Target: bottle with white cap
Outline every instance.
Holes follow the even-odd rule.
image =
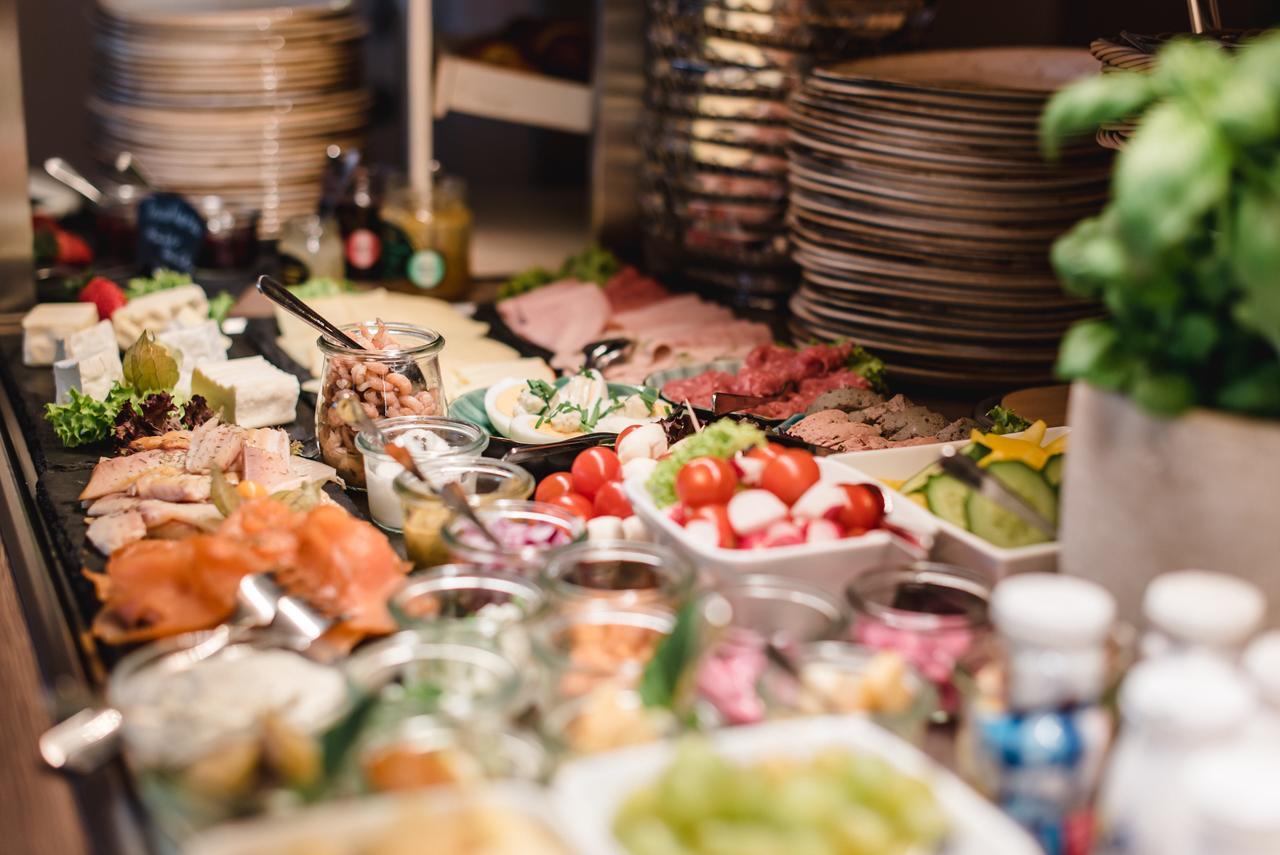
[[[1080,578],[1042,573],[1012,576],[996,586],[991,599],[991,617],[1000,638],[1001,653],[976,680],[980,693],[971,700],[961,750],[967,757],[975,783],[1031,833],[1048,855],[1084,855],[1092,848],[1092,803],[1112,729],[1111,715],[1098,702],[1107,688],[1109,672],[1108,643],[1116,612],[1114,597],[1095,583]],[[1000,679],[983,679],[995,673]]]
[[[1189,810],[1192,828],[1189,855],[1276,855],[1280,850],[1280,749],[1243,744],[1230,749],[1213,752],[1189,765],[1183,780],[1189,796]]]
[[[1193,855],[1189,797],[1185,784],[1188,767],[1203,757],[1213,755],[1239,741],[1256,707],[1254,693],[1236,668],[1220,657],[1202,652],[1183,652],[1143,662],[1133,668],[1120,689],[1119,703],[1123,727],[1104,780],[1099,801],[1099,852],[1108,855]]]
[[[1246,649],[1242,658],[1242,665],[1246,675],[1252,683],[1259,696],[1262,708],[1251,731],[1262,741],[1272,743],[1280,750],[1280,630],[1274,630],[1263,634],[1254,639]],[[1275,851],[1280,852],[1280,847]]]
[[[1161,574],[1149,584],[1144,594],[1143,613],[1149,628],[1142,641],[1142,656],[1148,658],[1182,650],[1195,649],[1222,655],[1234,661],[1249,638],[1257,632],[1265,616],[1267,605],[1265,595],[1256,585],[1242,578],[1222,573],[1200,570],[1181,570]]]

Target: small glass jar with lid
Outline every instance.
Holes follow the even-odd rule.
[[[377,419],[401,416],[443,416],[447,409],[438,357],[444,346],[444,338],[438,333],[415,325],[369,321],[345,326],[342,330],[363,346],[358,348],[339,345],[322,336],[316,341],[324,357],[321,376],[321,386],[316,409],[316,435],[323,461],[334,467],[348,486],[363,489],[366,483],[362,456],[356,445],[357,430],[343,420],[333,405],[341,395],[357,394],[368,418]]]
[[[500,500],[478,509],[475,514],[503,544],[501,548],[489,541],[469,520],[455,516],[444,526],[441,537],[453,561],[489,569],[508,571],[534,578],[557,551],[586,537],[586,522],[580,517],[554,505],[532,501]]]
[[[695,587],[696,575],[689,562],[668,548],[657,544],[628,541],[585,541],[562,548],[551,555],[542,572],[542,581],[549,594],[551,607],[556,610],[601,605],[617,607],[655,606],[675,610],[688,599]]]
[[[429,481],[422,481],[415,474],[405,471],[398,476],[392,484],[404,508],[404,535],[409,558],[420,566],[433,566],[447,562],[449,554],[442,537],[442,530],[452,516],[438,490],[450,482],[458,482],[474,507],[481,508],[499,501],[527,499],[534,491],[534,477],[525,469],[503,461],[479,457],[451,457],[431,461],[421,467]]]
[[[488,444],[488,436],[482,429],[471,423],[429,416],[413,415],[381,419],[375,423],[388,440],[407,449],[415,460],[422,462],[441,457],[468,457],[481,455]],[[394,480],[405,468],[390,455],[379,441],[363,430],[356,437],[355,446],[363,460],[365,479],[371,518],[386,531],[401,532],[404,520],[402,504],[393,487]]]
[[[383,276],[389,287],[449,300],[459,300],[468,298],[471,284],[470,253],[472,214],[467,202],[465,184],[460,177],[436,175],[430,194],[407,184],[401,184],[390,191],[382,210],[383,232]]]

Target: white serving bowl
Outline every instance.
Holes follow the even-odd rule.
[[[960,527],[929,514],[935,522],[938,534],[934,560],[962,565],[988,571],[998,578],[1018,572],[1056,572],[1060,546],[1058,541],[1013,548],[1001,548]],[[941,443],[837,454],[825,459],[837,461],[856,470],[870,480],[885,486],[886,481],[905,481],[939,458],[944,447],[953,446],[958,450],[968,445],[968,440],[950,443]],[[1048,443],[1069,432],[1065,426],[1047,430],[1044,442]],[[895,491],[891,491],[897,503],[924,509]],[[1020,433],[1008,435],[1017,438]]]
[[[751,550],[727,549],[698,543],[656,506],[643,482],[630,480],[624,486],[636,515],[643,521],[655,541],[670,546],[685,555],[712,583],[746,574],[767,574],[798,578],[820,587],[843,601],[845,585],[858,573],[888,563],[901,563],[925,557],[905,547],[900,540],[881,530],[833,542]],[[887,519],[892,523],[931,541],[941,521],[914,503],[886,490],[891,507]],[[818,458],[821,480],[832,483],[875,483],[874,479],[830,457]]]
[[[1028,834],[983,797],[912,746],[860,715],[792,719],[717,731],[710,736],[716,749],[733,762],[749,762],[777,757],[806,757],[834,747],[877,755],[905,773],[929,783],[948,821],[949,834],[943,850],[949,855],[1036,855],[1042,851]],[[577,760],[562,766],[552,783],[552,797],[565,835],[578,850],[595,855],[626,855],[612,833],[612,824],[623,802],[634,792],[652,782],[670,763],[675,752],[672,741],[626,748]]]

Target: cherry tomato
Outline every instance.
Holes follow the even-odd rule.
[[[749,458],[762,461],[766,463],[776,458],[787,450],[779,444],[769,443],[764,446],[752,448],[746,455]]]
[[[535,500],[542,502],[548,502],[558,496],[573,492],[573,477],[571,473],[562,471],[553,473],[545,477],[538,486],[535,493]]]
[[[885,511],[884,496],[874,485],[864,484],[841,484],[847,499],[846,505],[840,509],[837,520],[848,532],[863,532],[880,527]]]
[[[633,510],[620,481],[614,481],[604,484],[597,492],[593,501],[593,508],[594,516],[616,516],[624,519],[633,515]]]
[[[676,494],[683,503],[693,508],[711,504],[725,504],[733,497],[738,481],[737,476],[731,464],[725,460],[713,457],[700,457],[687,462],[678,473],[675,486]]]
[[[808,452],[798,449],[789,449],[784,451],[766,465],[761,480],[761,487],[775,495],[790,507],[811,486],[819,480],[820,471],[814,456]]]
[[[730,524],[726,504],[710,504],[701,507],[694,511],[691,518],[708,521],[715,526],[719,538],[718,546],[722,548],[737,548],[737,539]]]
[[[577,456],[572,465],[572,478],[574,490],[589,499],[594,498],[595,494],[604,484],[621,479],[621,464],[615,452],[611,449],[601,447],[589,448]]]
[[[549,503],[562,508],[584,519],[591,519],[593,515],[593,508],[591,500],[578,493],[570,492],[552,498]]]

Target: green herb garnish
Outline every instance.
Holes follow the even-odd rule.
[[[883,361],[860,346],[854,345],[846,364],[848,369],[867,380],[872,390],[883,394],[887,388],[885,377],[885,365]]]
[[[192,284],[193,280],[190,274],[171,270],[164,268],[156,268],[150,277],[137,277],[129,279],[124,289],[126,297],[131,300],[141,296],[166,290],[187,284]]]
[[[613,253],[595,244],[591,244],[578,253],[567,257],[559,269],[554,272],[542,267],[533,267],[515,275],[499,288],[499,299],[507,299],[557,281],[572,279],[584,282],[594,282],[602,286],[621,269],[621,263]]]
[[[687,603],[677,612],[676,621],[671,633],[660,641],[642,674],[638,687],[639,696],[646,707],[672,708],[680,681],[689,666],[696,661],[698,642],[698,619],[694,604]]]
[[[1001,435],[1024,431],[1031,426],[1031,422],[1010,409],[1002,406],[994,406],[985,414],[991,419],[993,423],[990,433]]]

